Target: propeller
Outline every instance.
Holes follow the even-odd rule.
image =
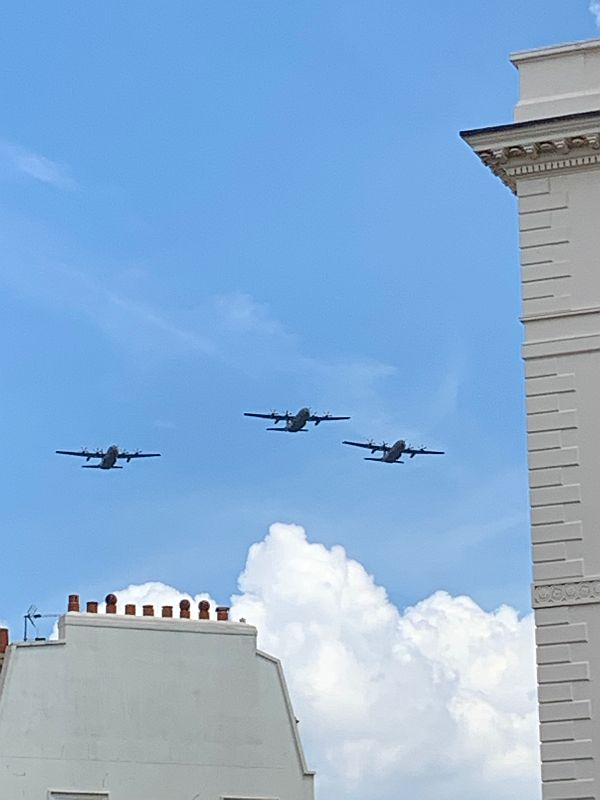
[[[319,419],[315,420],[315,427],[320,424],[320,422],[330,417],[332,413],[328,411],[321,415]]]

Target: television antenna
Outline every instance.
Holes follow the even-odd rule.
[[[61,614],[46,614],[40,613],[35,605],[31,605],[24,617],[24,642],[28,641],[29,626],[33,627],[34,630],[37,631],[37,625],[36,620],[47,618],[59,618]]]

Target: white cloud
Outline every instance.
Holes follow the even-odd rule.
[[[301,527],[275,523],[264,540],[252,546],[239,581],[240,594],[232,598],[232,618],[243,617],[259,628],[259,646],[282,659],[311,766],[318,770],[318,796],[333,799],[395,800],[399,795],[431,800],[444,796],[445,800],[508,800],[517,797],[538,798],[538,757],[532,616],[520,619],[515,609],[505,606],[487,613],[468,597],[452,597],[441,590],[405,611],[397,609],[360,563],[349,558],[342,547],[309,543]],[[120,602],[147,602],[176,604],[182,596],[196,602],[201,596],[192,598],[160,583],[129,587],[118,594]]]
[[[594,15],[596,20],[596,24],[600,27],[600,0],[591,0],[589,7],[590,12]]]
[[[117,593],[118,603],[117,607],[118,613],[124,613],[124,605],[129,604],[134,604],[139,607],[137,613],[139,614],[143,605],[154,605],[158,611],[163,605],[177,608],[179,603],[183,599],[188,599],[196,610],[200,600],[208,600],[213,608],[215,604],[210,595],[203,593],[193,595],[180,591],[161,582],[148,582],[140,585],[131,585]]]
[[[42,155],[15,144],[0,139],[0,160],[18,172],[26,175],[40,182],[52,185],[60,189],[71,190],[76,188],[76,184],[65,166],[53,161]]]

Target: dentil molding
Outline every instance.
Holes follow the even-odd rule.
[[[600,111],[595,111],[460,132],[461,136],[473,149],[483,162],[515,193],[518,178],[581,167],[600,166]]]
[[[479,158],[516,194],[516,179],[524,176],[584,166],[589,167],[600,163],[600,131],[596,133],[572,137],[565,137],[548,140],[533,141],[528,143],[478,151]]]

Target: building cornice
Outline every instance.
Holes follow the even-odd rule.
[[[524,177],[531,177],[563,170],[570,170],[580,167],[600,167],[600,111],[595,111],[460,132],[461,136],[471,147],[483,162],[513,193],[517,193],[517,179]]]

